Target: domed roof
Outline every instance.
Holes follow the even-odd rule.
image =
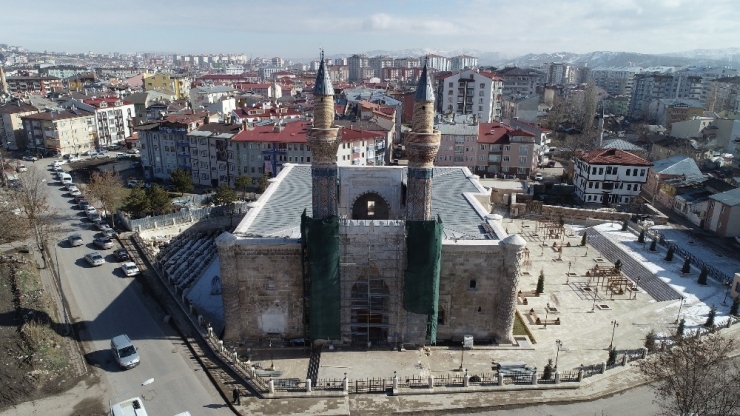
[[[522,237],[517,234],[512,234],[500,241],[503,243],[503,244],[522,247],[526,246],[526,241]]]

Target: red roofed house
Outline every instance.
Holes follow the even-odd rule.
[[[574,159],[574,177],[573,181],[576,189],[575,193],[584,203],[620,204],[628,204],[640,194],[641,187],[646,183],[648,171],[652,164],[644,159],[629,152],[613,149],[600,149],[578,154]]]
[[[477,115],[480,122],[488,123],[501,119],[502,111],[502,96],[503,80],[495,74],[490,72],[478,72],[474,70],[465,70],[439,79],[437,94],[438,111],[447,114]]]
[[[480,123],[479,126],[477,142],[477,155],[476,160],[475,173],[482,177],[491,176],[502,172],[501,166],[503,155],[503,147],[510,144],[509,135],[514,129],[509,126],[496,122],[491,123]]]

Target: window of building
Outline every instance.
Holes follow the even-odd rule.
[[[522,154],[527,154],[528,152],[528,146],[524,145],[519,147],[519,153]]]
[[[482,83],[478,86],[482,89],[485,88],[485,84],[483,83]]]
[[[627,184],[627,190],[630,191],[632,190],[632,186],[631,184]]]
[[[480,105],[478,108],[478,111],[482,111],[483,109],[482,105],[481,107]]]
[[[449,87],[453,87],[453,82],[449,82],[448,85]]]
[[[625,175],[627,176],[631,176],[631,169],[626,169],[626,171]]]
[[[592,174],[595,175],[597,171],[597,169],[598,168],[594,167],[592,169]]]
[[[482,97],[484,96],[484,91],[479,91],[479,96]]]
[[[645,169],[641,169],[640,172],[640,176],[645,176],[646,172],[646,170]]]
[[[475,279],[471,279],[469,282],[469,289],[472,290],[476,290],[477,288],[477,280]]]
[[[503,147],[503,151],[507,151],[507,152],[511,150],[511,146],[509,145],[504,145]]]
[[[588,182],[588,188],[593,188],[593,182]]]
[[[520,156],[519,159],[519,164],[522,165],[526,164],[527,160],[526,156]]]
[[[503,156],[503,160],[504,162],[508,162],[510,161],[510,157],[508,155],[504,155],[506,156]]]
[[[306,162],[309,163],[311,162],[310,157],[306,157]]]
[[[603,175],[604,171],[604,170],[603,166],[602,168],[599,168],[599,175]]]

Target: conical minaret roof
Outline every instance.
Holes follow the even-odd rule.
[[[326,72],[324,57],[322,50],[320,64],[317,74],[316,80],[313,91],[313,95],[333,96],[334,92],[332,84],[327,71]]]
[[[418,83],[415,95],[415,101],[434,101],[435,99],[431,81],[429,78],[427,66],[426,60]]]

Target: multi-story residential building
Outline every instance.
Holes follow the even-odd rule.
[[[177,167],[190,172],[194,184],[215,187],[222,185],[234,186],[235,178],[241,175],[238,164],[238,153],[237,146],[231,139],[242,130],[243,125],[236,123],[209,123],[203,125],[187,134],[185,141],[181,140],[176,142]]]
[[[144,91],[155,90],[168,90],[174,93],[177,99],[188,99],[189,95],[191,81],[187,76],[176,74],[159,73],[155,74],[144,74]]]
[[[245,67],[242,65],[227,65],[224,69],[224,73],[228,75],[237,75],[241,74],[245,71]]]
[[[39,68],[39,76],[46,77],[54,77],[64,79],[71,77],[78,74],[86,73],[90,71],[90,69],[86,67],[70,65],[56,65],[52,66],[48,66]]]
[[[438,111],[449,114],[475,115],[480,122],[490,123],[494,120],[500,120],[502,111],[502,79],[490,72],[477,72],[473,70],[467,70],[441,78],[438,85]]]
[[[230,86],[205,86],[203,87],[198,87],[190,89],[190,100],[191,108],[197,109],[202,107],[206,107],[224,98],[231,97],[233,96],[236,90]]]
[[[620,96],[611,96],[603,98],[601,102],[606,113],[611,114],[615,116],[627,116],[629,112],[630,97],[626,95],[622,95]]]
[[[21,117],[27,136],[27,148],[33,152],[45,155],[59,155],[74,154],[96,149],[95,130],[95,113],[73,108],[63,110],[50,110]]]
[[[650,103],[656,100],[663,99],[694,99],[699,100],[702,95],[702,78],[697,76],[687,76],[684,74],[656,73],[642,73],[635,76],[635,82],[630,105],[630,116],[638,118],[644,118],[648,117]]]
[[[376,56],[368,59],[368,66],[374,70],[374,77],[381,77],[384,68],[389,67],[394,67],[394,59],[388,56]]]
[[[595,85],[605,90],[610,95],[614,96],[631,95],[636,75],[641,73],[642,69],[638,67],[603,67],[599,68],[595,68],[590,71],[590,76],[594,81]]]
[[[422,68],[421,59],[422,58],[406,57],[402,58],[395,59],[395,66],[401,68]]]
[[[38,109],[32,105],[24,103],[20,101],[10,102],[0,105],[0,147],[4,147],[10,150],[22,150],[26,149],[27,140],[27,136],[23,128],[21,117],[38,113]]]
[[[82,91],[87,86],[94,83],[98,80],[96,72],[88,72],[86,73],[80,73],[72,76],[63,80],[63,83],[65,83],[68,91]]]
[[[169,115],[160,120],[144,124],[134,129],[138,132],[141,162],[144,169],[145,178],[169,179],[173,170],[179,167],[186,168],[187,162],[191,159],[190,142],[187,137],[188,133],[198,128],[206,122],[208,116],[206,112],[195,112],[188,114]]]
[[[333,83],[343,83],[349,80],[349,65],[333,65],[326,68],[328,76]]]
[[[576,70],[572,65],[565,63],[547,63],[542,66],[547,70],[547,85],[565,85],[574,84],[576,79]]]
[[[538,161],[534,151],[535,147],[535,139],[534,135],[525,131],[517,129],[513,129],[505,134],[509,143],[503,143],[502,148],[501,171],[503,174],[515,176],[519,178],[528,178],[537,168]]]
[[[659,204],[670,209],[674,208],[676,194],[678,189],[682,187],[698,185],[706,181],[705,175],[701,172],[694,159],[685,156],[677,155],[671,157],[654,161],[650,168],[644,185],[641,190],[642,198],[654,205]]]
[[[104,79],[117,78],[130,78],[142,74],[146,73],[150,73],[150,70],[145,68],[131,67],[111,67],[109,68],[97,68],[96,71],[100,77]]]
[[[57,77],[45,76],[19,76],[17,77],[7,77],[6,79],[8,91],[14,94],[27,92],[36,94],[45,95],[52,92],[58,92],[62,91],[63,87],[61,79]]]
[[[658,99],[650,103],[648,107],[648,118],[657,124],[665,126],[670,133],[672,124],[678,122],[692,119],[692,118],[704,115],[704,107],[700,101],[688,99]]]
[[[648,177],[648,169],[652,164],[646,160],[629,152],[613,149],[600,149],[578,154],[574,158],[574,176],[573,181],[575,188],[575,195],[585,203],[618,204],[629,204],[640,192]]]
[[[265,67],[258,68],[258,71],[261,81],[265,83],[270,82],[274,79],[274,74],[281,72],[286,71],[286,68],[282,67],[274,66],[269,66]]]
[[[740,188],[709,196],[709,205],[704,226],[704,228],[712,231],[722,237],[736,237],[740,236]]]
[[[708,111],[721,112],[740,113],[740,76],[733,77],[727,77],[714,80],[709,83],[710,87],[706,102]]]
[[[133,133],[134,121],[136,116],[134,103],[117,97],[93,97],[80,100],[71,99],[62,106],[68,108],[76,107],[78,109],[96,114],[95,115],[96,148],[102,148],[115,145],[120,145],[124,143],[126,138],[130,137]]]
[[[544,155],[548,148],[548,146],[551,142],[551,136],[553,135],[553,131],[545,128],[535,123],[521,119],[504,120],[506,124],[515,129],[530,133],[534,138],[534,145],[533,153],[538,162],[543,162]]]
[[[459,71],[467,69],[474,69],[478,67],[478,58],[473,56],[465,55],[453,56],[455,57],[450,58],[450,71]]]
[[[477,122],[475,123],[458,123],[454,124],[442,123],[435,126],[435,129],[441,133],[440,144],[435,163],[436,166],[463,166],[468,167],[471,171],[475,171],[476,161],[476,144],[479,132],[479,126]]]
[[[505,99],[529,97],[537,94],[538,80],[543,76],[541,72],[533,69],[529,69],[514,67],[509,67],[496,71],[497,75],[502,79],[502,94]]]
[[[356,54],[347,58],[349,70],[349,82],[356,82],[363,79],[365,74],[363,68],[369,68],[369,58],[365,55],[360,55]]]
[[[427,66],[434,69],[438,71],[450,71],[450,62],[449,58],[435,54],[431,54],[424,57],[427,63]]]
[[[482,177],[489,177],[496,175],[502,171],[501,166],[504,145],[510,145],[509,134],[515,130],[509,126],[496,122],[491,123],[480,123],[476,145],[477,146],[475,172]]]

